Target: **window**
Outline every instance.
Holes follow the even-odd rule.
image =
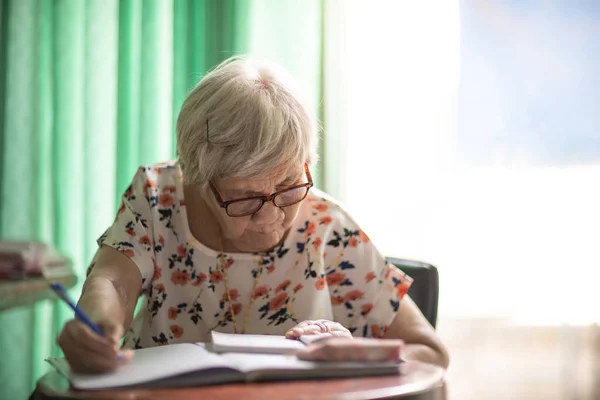
[[[340,166],[338,175],[328,166],[325,182],[333,195],[340,198],[385,254],[431,262],[441,269],[440,315],[508,317],[516,321],[545,324],[598,322],[600,295],[596,288],[600,272],[600,112],[600,79],[595,72],[600,68],[600,6],[582,7],[584,3],[544,2],[522,7],[520,2],[476,1],[418,2],[370,1],[368,8],[360,1],[348,1],[340,17],[327,15],[345,22],[327,35],[327,47],[340,49],[327,62],[347,66],[328,75],[326,122],[328,140],[326,158]],[[372,193],[388,200],[385,206],[373,200]]]

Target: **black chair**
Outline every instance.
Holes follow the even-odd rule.
[[[409,289],[408,294],[416,304],[433,327],[436,327],[438,307],[439,291],[439,277],[437,268],[435,266],[422,262],[410,260],[394,258],[391,257],[386,260],[400,269],[415,280]]]

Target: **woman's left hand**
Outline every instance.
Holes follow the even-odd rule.
[[[348,329],[336,322],[320,319],[322,320],[307,320],[300,323],[295,327],[288,331],[285,336],[290,339],[296,339],[303,335],[312,335],[335,336],[352,338],[352,335]]]

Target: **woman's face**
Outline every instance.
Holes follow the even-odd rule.
[[[210,189],[206,195],[206,201],[219,224],[226,243],[241,252],[254,252],[263,251],[273,248],[281,242],[297,216],[301,202],[287,207],[279,208],[271,202],[265,202],[260,210],[254,214],[242,217],[231,217],[227,215],[225,209],[220,206]],[[295,185],[306,183],[307,179],[302,165],[291,167],[281,167],[259,178],[245,179],[238,179],[230,178],[219,180],[213,182],[224,201],[228,201],[253,196],[268,195]]]

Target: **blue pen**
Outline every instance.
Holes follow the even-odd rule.
[[[101,336],[104,336],[103,332],[100,327],[89,318],[73,301],[68,295],[64,287],[59,283],[51,283],[50,288],[64,301],[74,310],[77,319],[78,319],[87,325],[92,331]]]
[[[87,325],[92,331],[101,336],[104,336],[102,329],[85,314],[73,301],[68,295],[65,288],[59,283],[55,282],[56,283],[50,283],[50,288],[64,301],[74,310],[77,319],[78,319]],[[119,351],[118,359],[121,360],[123,355]]]

